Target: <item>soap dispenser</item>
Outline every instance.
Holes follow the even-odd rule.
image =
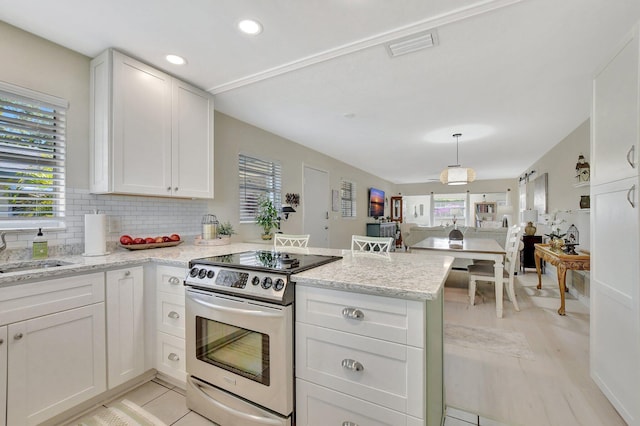
[[[33,259],[43,259],[47,258],[48,254],[48,245],[47,241],[43,235],[41,228],[39,230],[36,236],[33,241],[32,254]]]

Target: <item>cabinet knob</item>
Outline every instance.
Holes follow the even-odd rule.
[[[364,313],[360,310],[356,308],[349,307],[345,307],[342,311],[342,315],[346,318],[351,319],[355,319],[362,320],[364,317]]]
[[[131,275],[131,273],[128,269],[126,272],[125,270],[124,276],[127,277]]]
[[[14,339],[17,340],[18,340],[22,339],[23,335],[23,333],[18,333],[14,335]]]
[[[178,361],[180,359],[178,355],[174,353],[170,353],[168,356],[168,359],[171,361]]]
[[[174,190],[175,191],[177,192],[178,191],[178,187],[175,187]]]
[[[168,281],[169,284],[174,285],[180,284],[180,279],[174,276],[173,276],[169,278]]]
[[[354,371],[356,372],[360,372],[364,370],[364,366],[359,362],[352,359],[343,359],[341,363],[342,367],[348,370]]]
[[[1,337],[0,340],[0,345],[4,343],[4,341]]]
[[[177,312],[173,311],[172,311],[168,313],[168,317],[173,319],[177,319],[181,317],[180,316]]]
[[[171,186],[167,187],[167,191],[171,192],[169,191],[171,191],[171,187],[169,187]]]

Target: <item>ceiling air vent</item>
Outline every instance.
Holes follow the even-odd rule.
[[[388,42],[385,46],[390,57],[392,58],[424,49],[436,46],[438,43],[437,31],[435,29],[414,34]]]

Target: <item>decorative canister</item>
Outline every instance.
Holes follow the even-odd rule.
[[[217,227],[219,223],[215,215],[209,214],[203,216],[202,223],[202,239],[208,240],[217,238]]]
[[[581,209],[589,209],[590,207],[590,196],[588,195],[584,195],[580,197],[580,202],[579,204]]]
[[[525,235],[530,236],[534,236],[537,230],[537,229],[533,224],[533,222],[529,221],[524,229]]]

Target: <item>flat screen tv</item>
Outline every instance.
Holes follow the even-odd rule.
[[[376,218],[384,216],[385,198],[385,194],[382,190],[374,188],[370,188],[369,193],[369,211],[368,216]]]

